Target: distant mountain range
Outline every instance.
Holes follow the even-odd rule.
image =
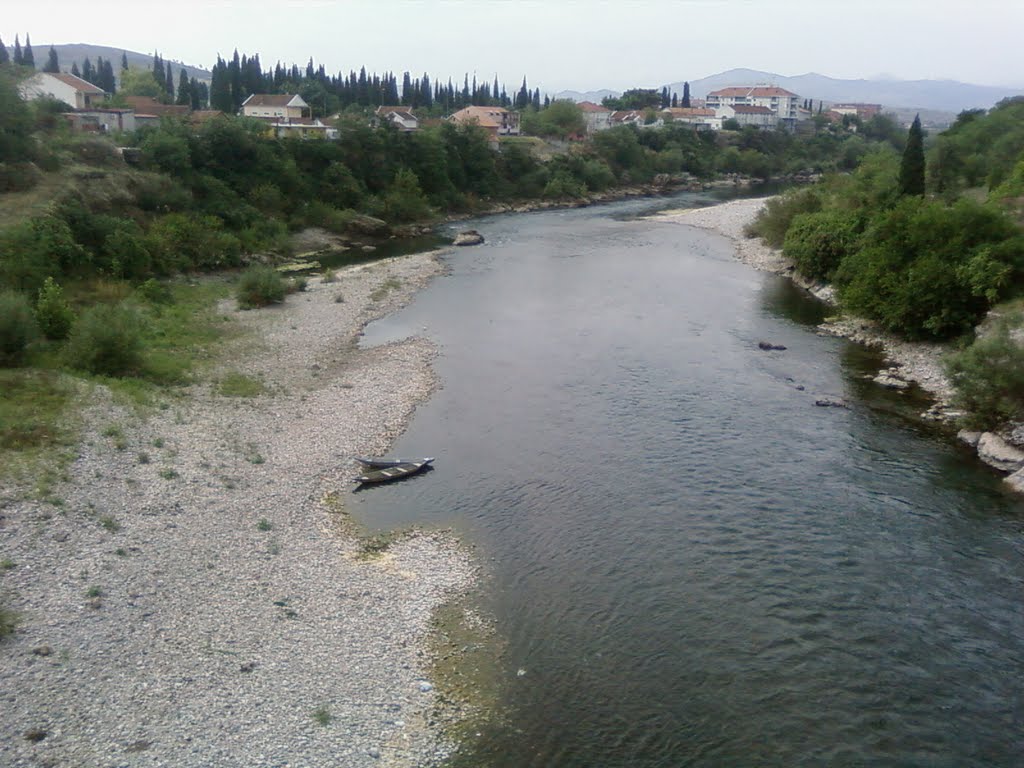
[[[971,84],[948,80],[917,80],[911,81],[880,79],[843,80],[813,73],[790,77],[762,71],[746,69],[734,69],[690,82],[691,97],[704,98],[709,92],[732,85],[772,84],[787,89],[805,98],[832,103],[841,102],[856,102],[877,103],[897,112],[917,110],[956,114],[965,109],[988,108],[1007,97],[1024,95],[1024,90]],[[618,92],[603,90],[583,93],[567,90],[555,95],[558,98],[598,102],[607,95],[618,96]],[[668,84],[669,89],[681,95],[684,84],[682,80]]]
[[[84,61],[88,57],[94,65],[98,56],[112,62],[115,75],[119,77],[123,52],[127,55],[129,67],[151,69],[153,64],[153,53],[147,54],[115,48],[77,43],[54,45],[62,71],[70,71],[73,63],[77,63],[80,71]],[[185,69],[189,78],[195,78],[201,81],[210,81],[212,72],[205,69],[184,64],[164,56],[165,62],[170,62],[175,84],[177,84],[181,67]],[[32,49],[37,68],[41,68],[46,63],[50,44],[33,44]]]

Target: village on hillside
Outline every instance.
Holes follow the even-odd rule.
[[[714,131],[752,127],[760,130],[813,131],[815,114],[837,123],[850,115],[865,121],[882,112],[881,104],[854,103],[825,105],[820,102],[816,113],[811,102],[783,88],[767,85],[736,85],[710,92],[705,99],[693,99],[689,106],[619,110],[587,101],[578,103],[588,135],[617,126],[633,126],[646,129],[658,128],[670,123],[692,126],[695,131]],[[118,107],[110,103],[111,94],[81,77],[67,72],[38,72],[21,83],[20,91],[25,100],[52,99],[67,106],[64,118],[74,130],[101,132],[129,132],[159,123],[162,118],[171,117],[201,123],[224,112],[208,109],[194,109],[188,104],[167,104],[152,96],[120,95]],[[314,118],[311,106],[298,94],[251,93],[242,103],[239,115],[266,123],[268,133],[278,137],[337,139],[339,115]],[[469,105],[443,118],[459,124],[477,124],[495,138],[521,134],[520,111],[499,106]],[[403,132],[417,131],[423,121],[412,106],[383,104],[374,110],[373,124],[390,123]]]

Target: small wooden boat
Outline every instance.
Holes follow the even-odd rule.
[[[356,457],[355,460],[365,469],[382,469],[394,467],[405,464],[411,464],[419,462],[429,465],[434,461],[433,457],[414,459],[379,459]]]
[[[391,466],[367,470],[363,475],[354,478],[354,482],[362,484],[371,484],[392,481],[410,476],[429,468],[431,460],[420,460],[401,463]]]

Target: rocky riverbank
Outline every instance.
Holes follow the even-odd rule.
[[[873,378],[881,386],[903,390],[914,383],[933,396],[934,404],[920,416],[925,419],[953,424],[963,414],[952,407],[953,388],[941,362],[949,350],[946,344],[907,341],[888,333],[869,320],[838,315],[819,325],[819,333],[838,336],[883,349],[888,365]],[[654,218],[711,230],[732,239],[739,260],[758,269],[788,276],[820,299],[835,304],[831,286],[808,282],[795,272],[794,266],[781,252],[762,243],[759,239],[746,237],[743,230],[753,220],[768,198],[753,198],[733,201],[708,208],[666,211]],[[977,452],[982,461],[1007,475],[1006,483],[1017,492],[1024,492],[1024,426],[1018,426],[1005,434],[959,431],[958,438]]]
[[[355,343],[364,324],[395,309],[443,268],[433,254],[422,254],[341,270],[335,283],[311,279],[307,292],[291,295],[283,306],[242,313],[230,301],[220,307],[226,322],[241,328],[240,339],[207,382],[142,413],[114,401],[101,386],[86,392],[82,443],[53,504],[34,500],[24,488],[0,488],[0,548],[5,606],[21,615],[17,631],[0,646],[0,764],[11,766],[424,766],[442,759],[452,748],[438,731],[427,641],[432,613],[465,593],[477,576],[472,559],[447,532],[419,532],[400,537],[382,553],[368,555],[343,507],[355,469],[351,456],[384,452],[437,383],[430,364],[435,350],[420,338],[362,351]],[[262,395],[226,398],[217,383],[238,374],[260,383]]]

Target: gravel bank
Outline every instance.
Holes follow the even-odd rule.
[[[18,489],[1,489],[0,556],[15,564],[1,576],[6,605],[23,617],[17,632],[0,646],[0,764],[7,766],[424,766],[450,751],[432,723],[435,693],[427,682],[426,637],[432,610],[467,591],[477,574],[470,556],[446,533],[418,533],[402,539],[379,558],[366,560],[340,506],[351,489],[354,455],[383,453],[437,384],[430,365],[434,349],[417,338],[364,351],[354,345],[363,324],[396,308],[443,268],[433,254],[419,254],[341,271],[335,284],[312,279],[307,292],[290,296],[284,306],[244,313],[225,303],[224,314],[253,332],[218,374],[236,371],[262,379],[268,392],[255,398],[228,398],[203,385],[141,418],[96,392],[80,452],[61,490],[62,507],[16,499]]]
[[[936,404],[928,413],[929,417],[945,420],[953,413],[948,410],[953,389],[942,368],[942,358],[948,349],[942,344],[907,342],[889,334],[870,321],[857,318],[844,317],[822,323],[820,332],[849,338],[854,341],[883,348],[890,368],[878,374],[892,380],[914,381],[935,398]],[[657,219],[711,230],[731,239],[740,260],[760,270],[788,275],[823,300],[834,302],[830,286],[811,285],[800,282],[792,264],[777,250],[765,245],[758,239],[747,238],[743,232],[744,225],[752,221],[769,197],[737,200],[705,208],[668,211],[658,215]]]

